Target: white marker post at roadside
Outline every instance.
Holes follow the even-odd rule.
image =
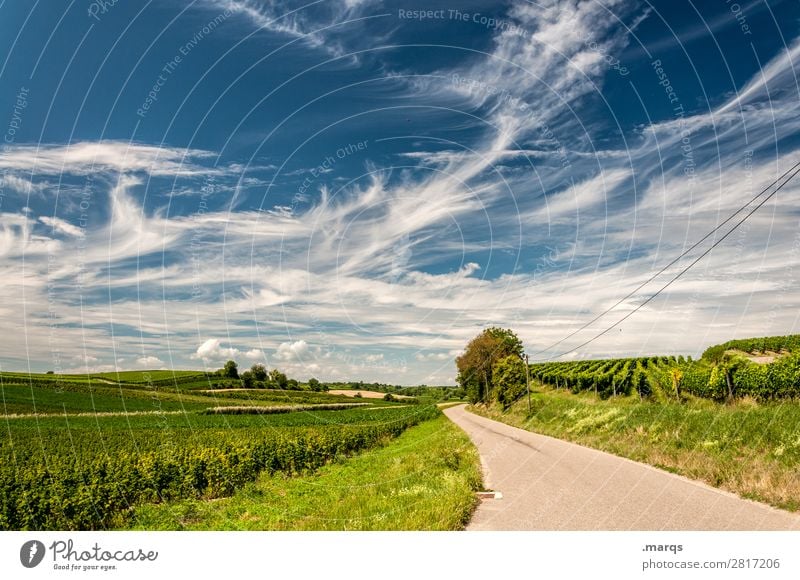
[[[528,404],[528,415],[530,416],[532,412],[531,406],[530,389],[529,363],[528,355],[525,353],[524,358],[526,374],[526,388]]]

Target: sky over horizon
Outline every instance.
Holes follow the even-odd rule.
[[[252,0],[147,1],[0,3],[0,253],[1,370],[80,372],[168,368],[218,368],[230,357],[247,367],[258,361],[300,379],[381,381],[396,384],[453,384],[454,357],[487,325],[513,328],[534,360],[701,353],[706,346],[733,338],[800,333],[800,179],[793,181],[666,290],[600,338],[583,344],[634,310],[726,232],[722,229],[653,281],[635,290],[800,160],[800,5],[793,1],[648,2],[616,1],[423,3],[329,0],[301,3]],[[584,330],[574,332],[631,293],[619,305]]]

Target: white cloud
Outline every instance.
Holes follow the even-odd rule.
[[[630,178],[630,171],[625,169],[617,169],[603,172],[582,182],[572,185],[563,191],[547,197],[542,207],[535,210],[531,216],[525,216],[526,221],[537,222],[541,220],[554,221],[563,218],[568,218],[574,221],[580,219],[581,215],[589,214],[592,209],[603,203],[607,204],[612,197],[618,194],[617,188]]]
[[[36,193],[40,193],[49,187],[49,184],[42,182],[33,182],[30,178],[26,179],[17,176],[11,173],[7,173],[2,176],[2,180],[0,180],[0,186],[5,189],[9,189],[28,195]]]
[[[414,358],[419,361],[442,361],[451,360],[454,358],[446,353],[417,353]]]
[[[749,105],[762,103],[770,99],[770,89],[785,86],[790,86],[797,82],[795,65],[800,59],[800,39],[796,39],[762,68],[743,88],[738,91],[734,97],[717,109],[717,115],[730,111],[738,111]]]
[[[276,359],[284,361],[299,361],[304,359],[309,353],[309,347],[305,340],[299,340],[292,342],[286,342],[279,345],[276,351]]]
[[[65,174],[86,175],[109,171],[122,173],[143,172],[153,175],[179,176],[204,175],[220,171],[195,164],[196,160],[213,158],[213,154],[203,150],[162,147],[117,141],[98,141],[96,142],[82,142],[66,145],[19,145],[9,146],[0,153],[0,169],[12,171],[33,173],[39,175],[60,175]]]
[[[50,227],[57,232],[76,237],[83,237],[84,233],[80,228],[60,218],[47,216],[40,216],[38,221]]]
[[[206,361],[219,361],[225,359],[231,359],[236,357],[240,354],[240,350],[230,347],[226,348],[222,346],[219,339],[209,338],[198,347],[191,358]]]
[[[164,364],[162,360],[155,356],[149,355],[147,356],[143,356],[136,359],[137,365],[144,367],[159,367]]]
[[[265,353],[260,349],[253,348],[245,352],[244,355],[248,360],[261,361],[265,360]]]
[[[298,9],[290,10],[278,4],[261,2],[250,0],[206,0],[211,7],[244,16],[258,28],[294,38],[313,48],[322,50],[334,56],[341,56],[345,54],[345,49],[335,37],[341,29],[335,25],[357,17],[358,10],[363,6],[372,2],[369,0],[332,0],[315,7],[324,11],[324,15],[312,21],[309,17],[309,12]]]

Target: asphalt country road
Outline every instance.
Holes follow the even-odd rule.
[[[533,433],[473,414],[462,405],[445,409],[444,413],[468,434],[477,447],[484,470],[484,484],[487,489],[501,492],[502,499],[483,499],[467,529],[472,530],[800,530],[800,516],[741,498],[698,482],[639,463],[561,440]]]

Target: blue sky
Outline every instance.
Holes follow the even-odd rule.
[[[375,380],[404,384],[454,382],[453,358],[482,327],[495,324],[515,329],[536,359],[700,352],[706,345],[735,337],[798,332],[800,253],[798,185],[790,185],[669,289],[599,340],[574,348],[632,310],[691,260],[695,252],[595,323],[556,347],[547,349],[628,294],[798,161],[800,114],[800,8],[796,2],[497,2],[423,3],[341,0],[300,3],[228,0],[0,3],[0,172],[0,248],[3,369],[76,372],[139,368],[216,368],[227,358],[276,366],[299,378]]]

